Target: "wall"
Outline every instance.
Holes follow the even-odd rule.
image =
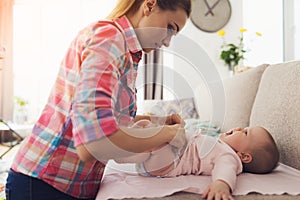
[[[198,29],[189,21],[184,29],[181,34],[186,36],[195,42],[200,45],[207,54],[217,68],[217,69],[222,76],[228,76],[226,69],[220,59],[219,60],[220,47],[223,41],[216,33],[207,33],[202,31]],[[227,25],[223,29],[227,32],[226,37],[226,41],[236,41],[236,39],[239,35],[239,31],[243,26],[243,7],[242,2],[244,1],[231,0],[232,13],[229,21]],[[191,51],[189,47],[185,47],[187,51],[192,53],[197,54],[197,52]]]
[[[251,46],[251,52],[247,54],[245,64],[252,66],[256,66],[263,63],[268,63],[272,64],[276,63],[283,62],[284,58],[283,42],[283,0],[243,0],[243,24],[248,30],[253,32],[258,31],[262,33],[262,37],[250,42]],[[247,39],[251,41],[251,38]],[[292,0],[285,0],[290,1]]]
[[[282,0],[266,0],[262,1],[258,0],[245,0],[241,1],[231,0],[232,12],[231,18],[228,24],[223,28],[226,32],[226,41],[236,41],[236,39],[239,35],[239,28],[245,27],[249,33],[254,33],[257,31],[263,34],[262,38],[256,38],[256,41],[252,41],[251,50],[246,56],[247,58],[244,62],[245,65],[256,66],[265,62],[270,63],[283,62],[283,21],[282,17],[283,13],[283,9]],[[219,71],[223,78],[229,75],[225,73],[223,62],[219,59],[220,49],[222,42],[221,38],[215,33],[206,33],[198,29],[190,22],[188,22],[182,33],[200,45],[204,49]],[[246,38],[247,43],[252,38]]]
[[[16,19],[23,19],[26,21],[18,21],[26,26],[15,29],[16,39],[16,43],[24,45],[24,49],[19,52],[19,56],[16,56],[15,71],[14,78],[15,82],[15,95],[31,98],[32,108],[32,116],[36,116],[40,111],[46,100],[59,66],[59,64],[70,41],[79,28],[94,20],[106,15],[116,0],[107,1],[103,0],[15,0],[17,9],[23,6],[29,6],[27,12],[34,14],[31,17],[24,13]],[[209,79],[223,79],[230,76],[226,68],[219,58],[220,48],[223,40],[214,33],[206,33],[197,29],[189,20],[181,33],[181,39],[186,40],[201,49],[198,52],[179,42],[180,46],[174,46],[174,40],[168,54],[169,55],[164,57],[165,63],[168,67],[165,76],[167,91],[163,98],[169,99],[175,96],[182,97],[186,97],[203,90],[198,88],[204,87],[209,93],[208,84],[203,74],[205,72],[199,73],[188,61],[183,59],[178,56],[175,59],[172,50],[180,49],[194,57],[200,58],[199,64],[207,69],[213,68],[213,76]],[[280,38],[280,29],[278,24],[283,22],[279,19],[281,15],[280,4],[281,0],[264,0],[263,2],[256,0],[231,0],[232,14],[230,21],[224,28],[228,34],[226,38],[229,41],[236,40],[239,34],[239,30],[245,23],[243,12],[247,13],[248,17],[247,26],[250,19],[252,20],[257,19],[252,24],[258,23],[260,26],[246,27],[250,30],[263,32],[263,36],[262,40],[265,46],[261,54],[263,62],[279,62],[281,59],[281,48],[282,42]],[[35,46],[35,50],[38,54],[37,59],[28,59],[29,47]],[[267,30],[271,32],[266,33],[264,27],[274,27],[276,28]],[[47,43],[36,40],[41,38],[47,38]],[[178,82],[178,78],[184,78],[185,84]],[[40,26],[44,29],[36,31],[37,27],[33,26]],[[251,2],[261,7],[250,6]],[[270,39],[272,35],[278,37],[278,39]],[[176,76],[172,76],[170,71],[176,72]],[[53,18],[53,13],[56,20],[52,22],[49,20]],[[30,39],[30,35],[35,36],[36,39]],[[65,7],[72,8],[66,12]],[[31,74],[24,77],[25,73]],[[206,109],[213,109],[208,106]],[[38,5],[33,7],[33,3]],[[268,7],[272,4],[272,9]],[[12,80],[13,77],[7,77]],[[189,90],[185,90],[188,86]],[[203,84],[200,83],[202,79]]]
[[[173,86],[171,94],[166,98],[183,98],[192,96],[196,99],[198,109],[200,113],[215,113],[215,114],[202,116],[200,117],[206,120],[214,118],[219,118],[213,121],[222,120],[222,116],[215,116],[217,109],[222,114],[224,95],[221,85],[216,84],[222,80],[232,76],[219,58],[220,52],[220,47],[223,41],[216,33],[207,33],[197,29],[189,20],[181,34],[182,38],[175,38],[171,45],[171,51],[175,49],[173,60],[165,60],[165,65],[168,66],[172,63],[174,64],[172,70],[175,72],[173,76],[168,73],[166,81],[173,81],[173,84],[169,83],[164,84]],[[251,47],[251,52],[248,54],[244,63],[245,65],[255,67],[263,63],[277,63],[283,61],[283,42],[282,0],[264,0],[263,2],[258,0],[231,0],[232,11],[232,15],[228,24],[223,28],[226,32],[226,42],[235,42],[240,35],[239,29],[245,27],[250,32],[255,33],[257,31],[263,34],[259,41],[251,41],[251,37],[246,43],[250,41],[254,43]],[[188,59],[183,59],[184,56],[177,55],[176,52],[180,52],[196,59],[194,63],[190,63]],[[182,77],[186,83],[178,82],[178,76]],[[194,43],[194,47],[187,45],[189,42]],[[203,99],[204,96],[211,99]]]
[[[284,13],[285,11],[284,26],[285,30],[284,35],[284,59],[287,60],[299,60],[300,58],[300,15],[299,11],[300,7],[300,1],[298,0],[284,0]]]
[[[3,113],[2,109],[4,105],[3,103],[3,99],[2,101],[3,97],[2,97],[3,95],[3,87],[4,89],[3,82],[4,82],[3,79],[2,75],[3,73],[4,64],[4,60],[1,56],[1,55],[0,56],[0,114],[1,118],[3,116],[2,111]],[[0,54],[1,54],[1,50],[0,48]],[[1,48],[1,45],[0,47]]]
[[[69,45],[80,29],[97,20],[105,18],[116,2],[116,0],[50,0],[15,0],[14,13],[14,88],[14,95],[29,101],[28,110],[28,121],[33,122],[38,117],[46,102],[51,88],[57,75],[60,63]]]
[[[13,107],[12,97],[13,95],[13,85],[12,81],[13,68],[12,70],[13,61],[12,56],[13,52],[12,47],[13,43],[12,39],[13,21],[12,15],[13,1],[11,0],[1,0],[0,3],[0,46],[3,46],[5,49],[5,53],[1,56],[3,57],[1,67],[2,68],[0,73],[2,74],[0,78],[0,88],[1,86],[0,93],[1,91],[0,98],[0,118],[4,119],[8,119],[12,117],[11,111]]]
[[[164,57],[164,65],[167,66],[167,70],[176,72],[174,74],[168,73],[164,79],[164,84],[170,86],[168,93],[164,95],[164,99],[180,98],[191,97],[200,90],[203,92],[210,93],[208,86],[208,80],[205,78],[209,76],[209,82],[226,78],[230,76],[227,69],[219,58],[220,51],[220,47],[224,41],[215,33],[209,33],[199,30],[189,19],[186,25],[179,35],[174,38],[169,48],[165,49],[167,56]],[[232,14],[228,24],[223,29],[227,31],[226,40],[229,41],[235,41],[240,34],[239,30],[243,25],[242,13],[243,7],[242,1],[231,1]],[[182,57],[185,57],[178,54],[179,51],[185,53],[194,58],[193,64],[189,63],[188,59]],[[185,84],[177,80],[180,75],[185,80]],[[213,109],[208,104],[205,109]]]
[[[294,36],[293,36],[295,39],[295,44],[299,44],[294,48],[294,58],[298,60],[300,60],[300,36],[299,38],[300,32],[300,11],[299,13],[300,7],[300,1],[298,0],[299,1],[294,0],[294,9],[295,17],[294,15],[295,25],[293,26],[294,32],[293,30]]]

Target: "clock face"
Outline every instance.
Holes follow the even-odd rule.
[[[219,30],[225,26],[228,22],[230,18],[231,14],[231,6],[229,0],[193,0],[191,18],[191,20],[195,26],[199,28],[201,30],[207,32],[215,32]]]

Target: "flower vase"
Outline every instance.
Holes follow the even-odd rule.
[[[230,74],[233,75],[235,74],[235,65],[231,64],[230,64],[228,69],[229,69]]]
[[[14,114],[14,122],[17,124],[25,124],[28,120],[28,112],[27,108],[23,106],[20,106],[16,108]]]

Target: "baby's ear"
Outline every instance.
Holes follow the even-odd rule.
[[[250,163],[252,160],[252,155],[250,153],[238,152],[237,153],[237,154],[240,158],[243,164],[244,163]]]

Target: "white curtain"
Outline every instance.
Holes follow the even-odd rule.
[[[12,70],[13,62],[12,56],[13,52],[13,8],[14,0],[0,0],[0,45],[2,48],[2,55],[0,61],[0,118],[7,120],[12,120],[12,114],[11,110],[13,109],[13,82],[11,78],[13,73],[13,68]]]
[[[154,99],[163,99],[163,59],[162,55],[163,55],[161,50],[156,50],[144,55],[145,56],[144,60],[145,68],[145,79],[144,98],[145,100]]]
[[[82,28],[95,21],[105,18],[111,9],[115,6],[116,0],[50,0],[15,0],[14,11],[14,50],[13,54],[14,58],[14,74],[13,78],[14,86],[14,96],[19,97],[28,102],[27,109],[27,123],[32,123],[36,121],[45,105],[59,69],[60,64],[70,43]]]

